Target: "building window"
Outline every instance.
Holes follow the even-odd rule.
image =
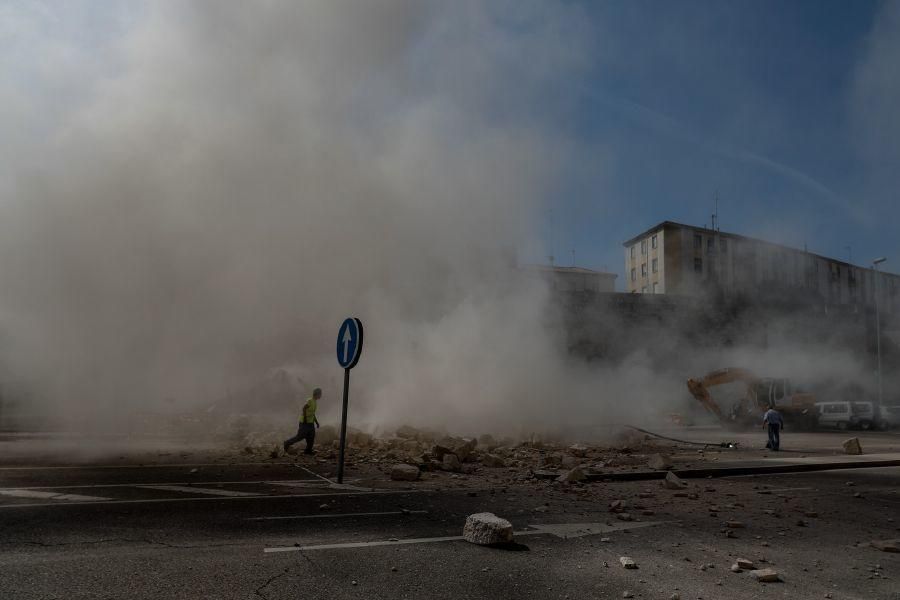
[[[630,248],[630,256],[633,260],[635,257],[635,247],[633,244]]]
[[[707,238],[707,254],[711,254],[714,252],[715,242],[714,238],[710,237],[711,238]]]
[[[654,258],[651,263],[652,267],[651,266],[653,274],[654,273],[658,273],[658,259]]]
[[[727,243],[727,239],[724,238],[720,238],[720,252],[723,254],[727,254],[727,250],[728,248]]]
[[[695,249],[699,250],[702,249],[702,236],[698,234],[694,234],[694,242],[693,244]]]
[[[641,252],[642,256],[647,254],[647,241],[646,239],[641,241]]]
[[[702,259],[698,257],[694,259],[694,271],[698,273],[702,273]]]
[[[652,288],[653,294],[657,294],[658,292],[658,283],[656,282],[654,282]]]
[[[636,270],[637,269],[633,268],[631,270],[631,281],[636,281]]]
[[[658,239],[657,235],[654,234],[651,238],[651,246],[653,249],[657,249],[658,245]]]
[[[642,272],[642,277],[646,278],[648,274],[647,267],[647,263],[642,263],[641,274]]]

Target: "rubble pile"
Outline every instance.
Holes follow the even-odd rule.
[[[593,477],[624,470],[671,467],[674,461],[659,448],[631,435],[624,446],[620,441],[615,447],[579,443],[571,444],[545,441],[532,437],[524,442],[508,438],[498,439],[489,434],[469,437],[449,436],[435,431],[403,425],[390,434],[378,436],[352,428],[347,431],[347,465],[371,465],[394,481],[414,481],[427,478],[425,474],[448,474],[452,477],[480,474],[494,480],[513,481],[546,480],[548,484],[577,485]],[[282,442],[293,433],[281,430],[247,432],[238,443],[243,454],[275,459],[283,455]],[[315,442],[318,459],[327,461],[336,459],[339,447],[338,430],[332,426],[323,426],[317,430]],[[397,469],[401,464],[415,468],[415,478],[412,470]]]

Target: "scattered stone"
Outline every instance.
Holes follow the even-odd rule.
[[[859,438],[852,438],[845,440],[842,444],[845,453],[849,455],[859,455],[863,454]]]
[[[557,481],[562,482],[571,483],[583,481],[588,477],[581,468],[576,467],[564,473],[557,478]]]
[[[536,470],[532,472],[535,479],[555,479],[559,477],[560,473],[556,471],[544,470]]]
[[[745,528],[746,526],[743,522],[734,520],[730,520],[725,523],[726,527],[733,529],[738,529]]]
[[[628,513],[619,513],[616,515],[618,520],[625,521],[633,521],[633,517]]]
[[[681,600],[681,596],[677,593],[673,593],[669,598],[669,600]]]
[[[397,481],[415,481],[419,479],[420,475],[420,469],[416,466],[405,464],[397,464],[392,467],[390,474],[391,479]]]
[[[735,563],[730,568],[731,571],[735,573],[739,573],[743,571],[742,570],[739,565]]]
[[[779,574],[775,570],[766,568],[768,569],[751,570],[750,575],[760,582],[766,583],[777,582],[781,580]]]
[[[549,507],[545,505],[543,505],[537,507],[533,509],[534,512],[545,513],[549,511]]]
[[[663,481],[663,486],[668,489],[675,489],[680,490],[684,488],[687,484],[678,477],[673,473],[670,470],[666,475]]]
[[[458,472],[462,470],[462,468],[459,457],[456,454],[448,453],[443,456],[442,463],[442,468],[447,471]]]
[[[601,537],[600,540],[601,543],[607,543],[611,542],[611,538],[607,537]]]
[[[623,591],[622,596],[622,598],[634,598],[634,593],[630,591]]]
[[[893,539],[891,540],[879,540],[871,542],[871,546],[875,548],[884,552],[895,553],[900,553],[900,539]]]
[[[756,567],[753,562],[747,559],[743,558],[737,558],[735,563],[740,569],[745,570],[752,570]]]
[[[483,466],[490,468],[505,468],[507,464],[506,460],[498,455],[489,453],[484,455],[481,461]]]
[[[569,447],[569,451],[573,456],[580,457],[584,457],[588,451],[588,447],[584,445],[580,444],[575,444]]]
[[[330,505],[326,503],[322,504],[319,507],[320,510],[328,510],[330,507]]]
[[[620,499],[614,501],[609,504],[609,511],[614,513],[623,512],[626,507],[626,502]]]
[[[659,471],[665,470],[667,471],[673,467],[670,457],[660,454],[651,454],[648,459],[648,465],[651,469]]]
[[[637,569],[638,567],[637,563],[631,558],[626,556],[621,556],[619,561],[622,566],[627,569]]]
[[[513,527],[510,522],[491,513],[486,512],[469,515],[466,520],[463,533],[464,539],[472,544],[485,545],[513,542]]]

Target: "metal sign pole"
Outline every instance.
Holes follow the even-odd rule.
[[[340,434],[339,461],[337,475],[337,480],[339,484],[343,484],[343,477],[345,457],[346,433],[348,406],[348,398],[350,378],[350,369],[345,367],[344,372],[343,401],[342,404],[342,414]]]

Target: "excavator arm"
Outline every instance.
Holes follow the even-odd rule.
[[[710,395],[709,388],[737,381],[743,381],[749,385],[758,378],[748,370],[737,368],[729,368],[714,371],[699,379],[688,379],[686,383],[689,391],[704,407],[708,411],[713,414],[722,422],[727,421],[718,405]]]

